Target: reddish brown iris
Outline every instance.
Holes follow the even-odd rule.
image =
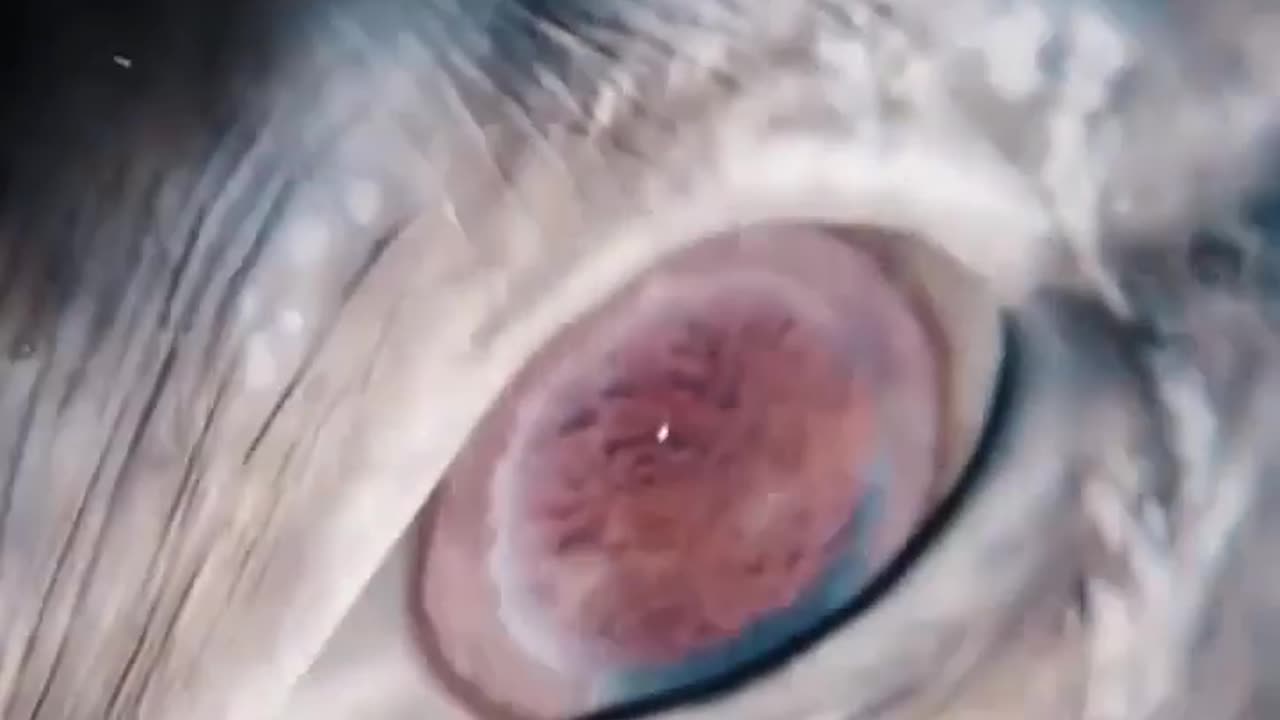
[[[571,716],[728,670],[783,643],[851,601],[873,574],[901,549],[931,500],[942,450],[945,358],[893,259],[894,236],[865,232],[865,245],[813,226],[762,227],[708,240],[664,260],[595,309],[557,332],[512,380],[451,466],[424,515],[412,582],[414,611],[432,674],[482,717],[549,718]]]
[[[787,608],[822,575],[833,555],[843,550],[862,486],[874,397],[858,383],[869,375],[858,367],[868,362],[845,343],[839,321],[804,289],[750,272],[738,276],[661,290],[615,333],[599,356],[572,362],[539,406],[524,417],[523,440],[512,448],[497,489],[512,506],[499,525],[498,542],[508,551],[498,571],[505,602],[524,606],[512,621],[550,624],[545,639],[588,660],[615,665],[676,663],[745,632],[765,614]]]

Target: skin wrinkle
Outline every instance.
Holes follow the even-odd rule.
[[[211,428],[226,395],[227,383],[223,382],[219,389],[186,462],[178,492],[164,517],[168,518],[163,537],[151,559],[145,576],[157,578],[163,584],[170,568],[161,566],[161,555],[158,549],[170,545],[178,535],[178,528],[182,527],[189,516],[197,478],[196,463],[203,453],[209,439]],[[150,631],[159,616],[162,603],[157,601],[150,605],[142,628],[107,702],[108,715],[119,711],[127,687],[134,676],[135,668],[144,654],[147,645],[155,643],[155,633]],[[178,614],[176,609],[169,612],[168,628],[159,642],[163,643],[163,637],[172,629],[172,618]],[[177,607],[181,607],[191,586],[188,582],[187,589],[178,600]]]
[[[73,377],[77,377],[77,375],[82,374],[78,369],[76,373],[74,373]],[[38,392],[37,395],[33,398],[33,402],[38,401],[34,398],[38,396]],[[57,404],[60,406],[65,406],[64,401],[63,404]],[[97,341],[93,341],[96,345]],[[47,398],[46,396],[46,400],[47,402]],[[124,331],[127,332],[129,331]]]
[[[149,392],[139,419],[134,426],[138,428],[131,437],[120,462],[120,469],[114,481],[107,480],[106,485],[111,489],[107,499],[104,515],[111,516],[117,504],[117,492],[124,477],[133,469],[142,434],[152,420],[158,398],[167,385],[172,367],[173,354],[167,354]],[[42,688],[34,706],[29,712],[32,716],[39,717],[48,698],[53,683],[59,676],[69,640],[73,635],[70,630],[64,630]],[[99,527],[99,536],[91,542],[92,552],[85,572],[91,577],[96,574],[101,558],[103,525]],[[80,537],[82,515],[77,511],[77,518],[63,547],[71,548]],[[90,487],[90,494],[94,492],[99,481],[107,473],[101,465],[93,471]],[[77,594],[69,613],[73,618],[82,614],[83,594]],[[64,550],[55,569],[55,577],[66,577],[63,562],[66,555]],[[40,635],[41,628],[38,624],[33,637]],[[118,422],[117,427],[126,426]],[[82,500],[81,509],[86,504]]]
[[[63,564],[63,561],[59,560],[58,566],[60,575],[57,575],[59,582],[59,587],[63,587],[63,583],[73,580],[74,576],[71,571],[71,568]],[[39,636],[39,634],[42,630],[46,641],[57,638],[59,633],[52,631],[44,626],[42,620],[40,625],[37,626],[36,634],[31,636],[33,639]],[[49,697],[47,693],[51,686],[46,682],[44,686],[45,690],[41,691],[41,695],[36,701],[37,707],[33,712],[39,712],[40,705]],[[63,543],[62,557],[67,557],[66,553],[70,551],[73,546],[75,536],[73,531],[72,539]],[[103,308],[109,313],[116,303],[112,302],[108,297],[105,302],[101,303],[98,307]],[[118,422],[113,425],[124,433],[130,426],[130,422]],[[10,703],[19,702],[21,708],[22,696],[8,693]],[[90,449],[82,442],[88,438],[81,438],[77,445],[80,453]],[[64,651],[65,645],[60,645],[57,653],[57,659],[53,662],[58,662],[64,655]],[[97,556],[97,552],[101,547],[101,543],[97,542],[92,542],[89,547],[95,551],[95,559]],[[70,386],[68,386],[67,399],[62,405],[66,405],[73,396],[70,390]],[[104,274],[98,276],[100,279],[105,280],[109,283],[112,281],[110,277]],[[55,710],[51,711],[54,716],[62,715],[64,711]],[[7,642],[6,649],[16,646],[17,642]],[[11,703],[10,706],[11,711],[5,714],[12,714],[13,712],[22,713],[20,709],[15,711]],[[111,494],[112,499],[110,502],[114,504],[115,493],[114,489]],[[55,674],[50,674],[48,677],[52,679],[60,676]],[[38,438],[41,437],[38,433],[32,433],[32,437]],[[48,608],[49,606],[48,602],[44,602],[41,607]],[[77,598],[84,598],[82,594],[78,593],[74,596]],[[97,193],[90,193],[85,197],[94,197]],[[9,534],[8,541],[13,542],[13,536]],[[17,482],[22,478],[15,478],[10,482]],[[50,353],[56,351],[52,347],[48,349]],[[157,388],[163,387],[163,383],[158,383]],[[77,506],[83,510],[84,506],[82,503]],[[32,402],[38,402],[38,394]],[[137,448],[137,439],[132,444]],[[77,510],[77,518],[80,517],[79,513],[82,510]],[[123,377],[128,377],[127,369]],[[27,646],[29,649],[35,647],[29,644]],[[78,519],[76,527],[80,527]],[[30,669],[35,669],[39,666],[34,666]],[[6,566],[11,565],[7,561]],[[43,609],[40,616],[43,617]],[[94,325],[100,324],[95,321]],[[166,359],[166,366],[168,366],[168,362]],[[145,427],[145,425],[137,426],[139,427]],[[123,167],[120,164],[116,167]],[[7,637],[13,637],[7,634],[6,634]],[[33,424],[37,428],[40,426]],[[66,677],[65,673],[62,677]],[[67,699],[64,696],[63,700]],[[13,577],[11,575],[7,577]],[[108,290],[110,289],[108,285]]]
[[[653,2],[623,18],[613,5],[588,18],[514,2],[431,5],[452,26],[405,6],[334,19],[281,2],[253,34],[231,21],[168,20],[177,27],[153,43],[135,41],[120,93],[33,100],[57,125],[37,128],[35,122],[5,138],[43,139],[44,154],[6,171],[0,242],[17,263],[5,276],[51,277],[31,356],[0,359],[0,467],[10,467],[0,504],[0,704],[6,718],[305,716],[316,688],[303,673],[339,663],[324,646],[349,611],[357,618],[379,580],[369,582],[488,400],[523,359],[564,317],[583,311],[629,275],[707,226],[755,203],[763,215],[797,200],[761,202],[767,193],[741,179],[721,196],[706,186],[754,145],[755,102],[802,120],[817,112],[802,96],[794,108],[776,100],[794,77],[826,76],[802,87],[808,93],[838,88],[865,99],[841,58],[814,69],[808,43],[851,31],[831,17],[807,9],[779,9],[770,19],[762,4]],[[836,711],[853,717],[1025,716],[1008,683],[1037,662],[1055,677],[1046,703],[1062,703],[1062,717],[1146,717],[1135,705],[1108,715],[1098,695],[1140,681],[1122,674],[1079,688],[1107,608],[1095,607],[1058,645],[1048,627],[1075,610],[1065,599],[1099,560],[1079,557],[1069,540],[1093,521],[1072,492],[1072,475],[1056,473],[1065,418],[1109,418],[1096,425],[1119,432],[1154,412],[1139,400],[1116,417],[1101,411],[1149,380],[1150,357],[1098,368],[1081,357],[1110,343],[1128,347],[1118,330],[1100,336],[1082,334],[1050,303],[1031,313],[1074,385],[1057,390],[1008,448],[1004,489],[966,512],[943,546],[845,638],[822,647],[754,690],[705,708],[696,705],[661,717],[747,717],[757,707],[764,718]],[[389,194],[414,198],[371,227],[338,226],[340,241],[322,268],[308,274],[285,270],[282,229],[347,155],[366,157]],[[265,307],[275,310],[301,298],[300,357],[289,359],[271,386],[251,392],[243,388],[245,328],[236,320],[236,295],[265,289]],[[1188,332],[1194,348],[1216,342],[1254,348],[1266,364],[1269,334],[1247,320],[1198,324]],[[525,31],[537,42],[507,58],[496,27]],[[28,308],[0,290],[0,327],[17,326]],[[1183,560],[1204,593],[1214,580],[1215,558]],[[98,150],[83,155],[85,142],[59,142],[96,118]],[[1144,477],[1139,466],[1103,469],[1092,480],[1103,484]],[[929,582],[954,583],[950,608],[927,602]],[[1010,554],[995,569],[966,557],[978,547]],[[199,59],[271,48],[209,71]],[[1112,618],[1141,641],[1167,629]],[[105,36],[85,44],[103,60],[121,48]],[[1176,518],[1172,531],[1189,558],[1196,538]],[[1141,610],[1148,598],[1118,582],[1112,590]],[[342,38],[359,62],[334,62],[333,38]],[[1252,407],[1216,406],[1220,415],[1254,418]],[[43,82],[56,92],[73,81],[48,71]],[[1093,272],[1131,275],[1116,259]],[[1070,384],[1046,369],[1043,385]],[[1210,373],[1215,392],[1229,371]],[[985,530],[984,540],[965,541],[963,533]],[[835,121],[829,139],[851,131]]]

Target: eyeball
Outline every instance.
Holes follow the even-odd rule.
[[[671,254],[549,340],[507,387],[455,461],[422,515],[411,579],[413,613],[428,671],[463,705],[483,715],[533,719],[582,714],[750,671],[765,657],[779,657],[853,604],[903,548],[955,486],[983,431],[1003,351],[998,307],[975,278],[923,239],[879,228],[780,222],[730,231]]]

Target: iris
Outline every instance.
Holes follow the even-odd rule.
[[[815,226],[788,225],[738,230],[674,254],[550,340],[507,388],[442,482],[422,523],[413,608],[433,673],[486,717],[546,718],[589,713],[753,674],[827,630],[895,558],[955,483],[981,430],[999,355],[997,317],[949,264],[925,255],[916,239],[873,231],[839,232]],[[955,293],[954,303],[939,304],[940,293]]]

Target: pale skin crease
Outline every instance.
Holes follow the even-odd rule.
[[[971,4],[898,3],[893,20],[853,2],[596,2],[616,24],[586,41],[577,21],[549,22],[569,5],[437,1],[373,7],[337,0],[189,12],[49,16],[34,22],[7,132],[0,230],[0,716],[6,720],[470,717],[438,688],[415,655],[403,611],[405,534],[448,463],[500,387],[550,334],[669,250],[730,224],[781,216],[889,224],[920,234],[973,270],[1026,332],[1025,371],[1007,432],[966,510],[882,602],[792,664],[733,693],[651,715],[663,718],[1267,718],[1277,712],[1266,660],[1280,598],[1267,555],[1275,422],[1268,407],[1280,369],[1262,278],[1271,251],[1247,252],[1236,278],[1209,284],[1188,268],[1186,237],[1204,224],[1233,226],[1258,154],[1250,143],[1277,96],[1258,49],[1280,37],[1280,24],[1239,0],[1195,28],[1174,10],[1162,37],[1108,44],[1084,18],[1055,18],[1054,37],[1071,37],[1048,96],[1023,96],[980,63],[1034,63],[1045,46],[1028,43],[1019,57]],[[1120,143],[1063,149],[1097,112],[1117,118]],[[1135,65],[1148,70],[1123,108],[1094,93]],[[1242,87],[1247,100],[1229,119],[1215,115],[1203,88]],[[1223,82],[1217,62],[1183,62],[1176,41],[1250,70]],[[901,133],[891,153],[867,155],[867,132]],[[926,73],[904,72],[902,57],[928,57]],[[941,49],[953,37],[973,38],[973,47]]]

